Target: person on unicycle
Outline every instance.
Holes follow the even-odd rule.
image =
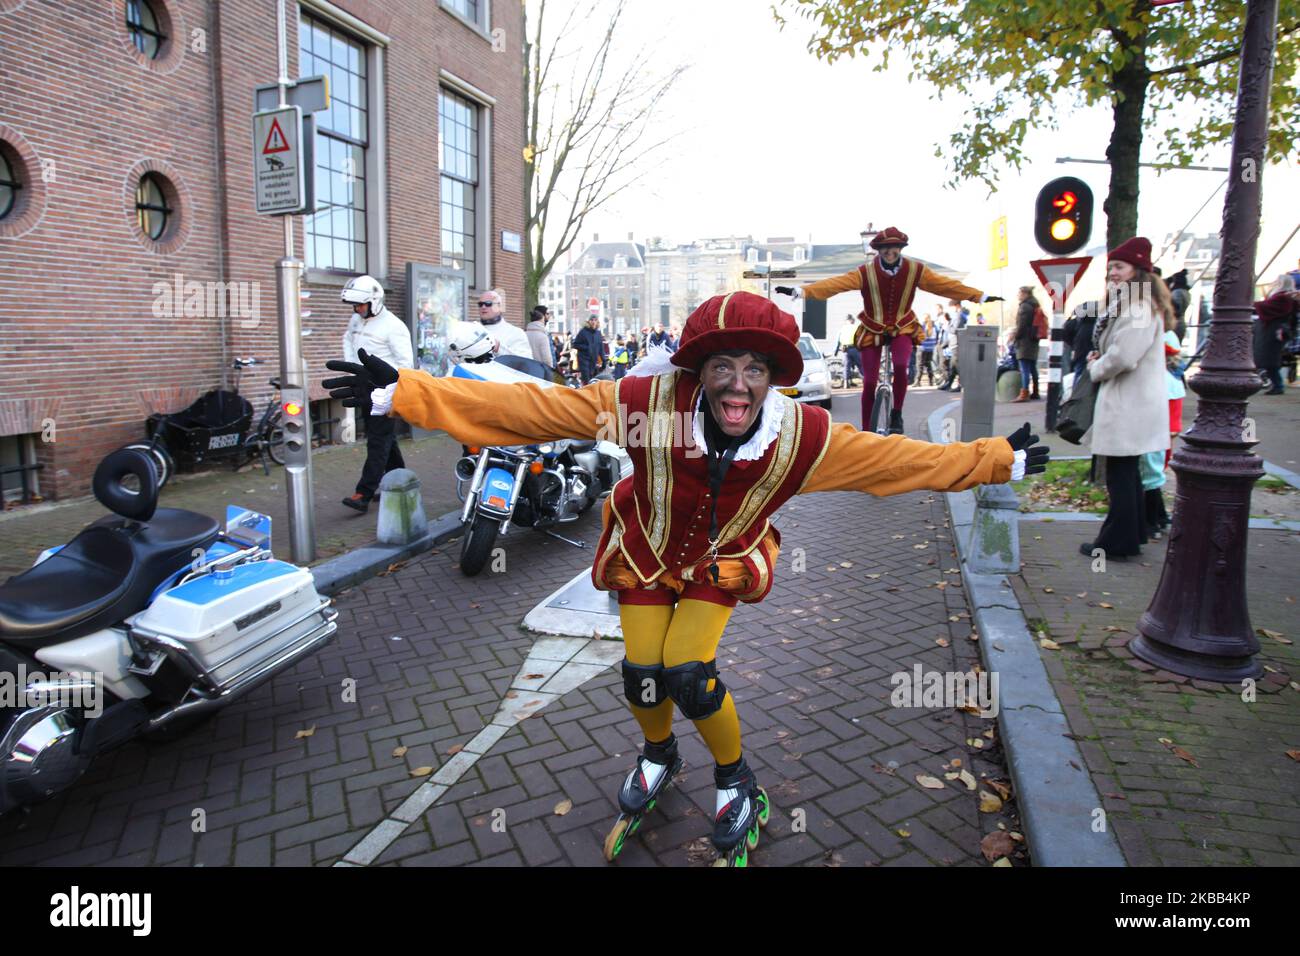
[[[911,308],[917,289],[947,298],[983,302],[1001,301],[1000,297],[987,295],[981,291],[940,275],[919,260],[902,257],[901,249],[908,244],[908,236],[895,227],[888,227],[877,234],[869,245],[879,253],[871,261],[848,273],[799,287],[778,286],[775,291],[796,297],[826,299],[840,292],[861,291],[864,309],[857,318],[860,325],[857,339],[864,376],[862,396],[862,428],[871,431],[882,352],[887,345],[892,365],[892,405],[888,417],[888,431],[897,435],[904,431],[902,411],[907,389],[909,364],[914,346],[925,339],[925,332]]]

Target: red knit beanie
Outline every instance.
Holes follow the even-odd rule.
[[[1128,263],[1145,272],[1152,272],[1151,251],[1151,243],[1147,238],[1138,236],[1127,240],[1113,250],[1108,253],[1108,262],[1117,260]]]

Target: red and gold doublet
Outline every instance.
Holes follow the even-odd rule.
[[[680,581],[708,582],[710,502],[706,455],[690,439],[690,426],[702,395],[698,377],[685,371],[662,375],[624,378],[617,383],[618,443],[626,449],[634,464],[633,474],[620,481],[606,505],[604,530],[596,551],[592,582],[606,590],[650,585],[667,572]],[[822,409],[787,401],[780,403],[782,419],[777,436],[758,459],[732,461],[717,504],[719,584],[745,602],[759,602],[770,590],[781,537],[768,518],[799,491],[826,453],[830,438],[830,416]],[[645,422],[642,441],[633,434],[639,422]]]

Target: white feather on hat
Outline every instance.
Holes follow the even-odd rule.
[[[681,369],[672,363],[673,351],[669,350],[666,345],[660,344],[648,346],[646,358],[640,361],[625,373],[625,377],[638,376],[651,376],[670,373]]]

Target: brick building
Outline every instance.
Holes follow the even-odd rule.
[[[0,330],[0,468],[37,461],[40,493],[47,498],[85,493],[99,458],[122,443],[142,437],[149,413],[177,411],[219,385],[232,357],[255,355],[268,363],[241,383],[241,392],[260,408],[279,362],[274,263],[284,252],[281,220],[255,214],[251,121],[254,87],[277,78],[276,0],[0,0]],[[471,299],[483,288],[504,290],[509,321],[524,324],[522,256],[504,248],[503,233],[523,230],[522,5],[513,0],[292,0],[287,5],[289,74],[330,76],[332,108],[317,114],[317,214],[294,218],[295,253],[308,263],[308,369],[318,383],[325,361],[338,355],[350,310],[337,300],[346,278],[367,271],[385,283],[389,307],[405,320],[406,263],[462,269]],[[331,402],[314,383],[315,414],[328,416]],[[11,497],[19,475],[0,475]]]

